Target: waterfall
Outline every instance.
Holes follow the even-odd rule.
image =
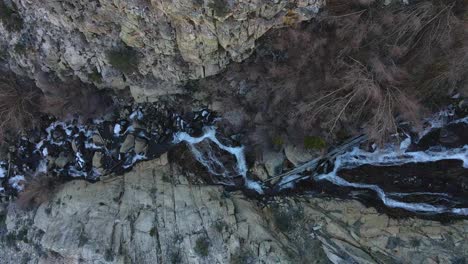
[[[245,187],[253,190],[260,194],[263,194],[263,189],[260,183],[248,178],[246,161],[244,153],[244,149],[242,146],[238,147],[227,146],[221,143],[216,136],[216,129],[213,127],[205,127],[202,136],[198,137],[193,137],[185,132],[181,132],[175,133],[173,143],[187,142],[193,154],[198,161],[206,167],[209,172],[213,175],[221,177],[229,178],[233,176],[241,175],[244,179]],[[236,168],[235,172],[230,172],[220,160],[220,157],[217,156],[210,151],[206,155],[201,151],[197,145],[205,140],[207,140],[213,143],[221,149],[234,156],[236,160]]]

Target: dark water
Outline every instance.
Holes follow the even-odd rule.
[[[73,120],[62,122],[51,120],[42,130],[34,131],[27,137],[22,137],[9,148],[8,160],[1,161],[3,194],[16,194],[28,179],[44,172],[59,178],[71,179],[78,177],[97,182],[102,176],[112,173],[120,174],[131,169],[137,161],[153,159],[170,150],[172,160],[189,166],[185,166],[194,183],[217,184],[225,186],[227,190],[243,190],[251,197],[266,200],[274,196],[303,194],[357,199],[386,213],[397,216],[416,216],[454,219],[468,216],[468,118],[453,112],[442,114],[435,119],[428,121],[428,128],[420,134],[410,131],[401,131],[402,142],[371,151],[357,148],[349,150],[332,160],[323,160],[321,170],[309,171],[272,183],[261,183],[248,173],[248,168],[243,148],[211,126],[216,123],[216,115],[208,110],[180,113],[162,104],[150,103],[125,107],[106,120],[93,120],[83,123]],[[144,142],[146,147],[138,154],[136,143],[128,144],[129,136],[132,142]],[[92,165],[97,153],[99,154],[100,165],[99,169]]]

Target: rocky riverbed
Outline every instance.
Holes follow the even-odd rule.
[[[406,214],[427,217],[443,218],[447,216],[464,217],[468,215],[467,183],[468,167],[467,137],[468,123],[464,112],[457,108],[448,109],[427,120],[425,129],[418,134],[408,128],[401,131],[400,144],[389,144],[382,148],[364,148],[365,144],[342,150],[342,154],[330,159],[317,157],[320,166],[279,179],[265,181],[255,168],[258,162],[246,160],[244,148],[236,140],[217,131],[215,127],[222,118],[208,109],[180,113],[161,102],[127,105],[102,118],[80,123],[77,118],[66,122],[53,120],[42,130],[34,130],[30,136],[23,136],[9,148],[8,159],[2,161],[3,195],[7,197],[22,191],[27,182],[43,174],[51,175],[58,180],[79,178],[94,182],[112,175],[119,175],[130,170],[139,161],[160,158],[167,160],[168,151],[184,170],[198,172],[191,179],[191,183],[198,183],[222,185],[228,190],[243,190],[254,199],[268,200],[276,196],[303,193],[325,193],[343,198],[356,199],[391,214]],[[181,144],[189,155],[188,159],[184,159],[177,150]]]
[[[201,133],[202,128],[213,123],[215,115],[206,109],[188,113],[179,113],[160,102],[156,103],[125,105],[101,119],[83,121],[77,118],[66,121],[60,121],[49,118],[41,128],[21,137],[9,147],[1,168],[3,181],[3,190],[6,195],[21,191],[27,178],[31,179],[45,173],[56,177],[69,179],[77,177],[96,182],[102,176],[112,173],[120,174],[130,169],[137,161],[157,158],[167,151],[173,140],[174,133],[178,131],[186,131],[192,134]]]
[[[466,133],[468,126],[464,113],[454,109],[445,111],[426,122],[427,128],[418,134],[403,129],[400,144],[391,144],[381,149],[363,144],[352,149],[345,149],[332,160],[324,160],[320,169],[265,182],[255,169],[257,162],[247,161],[244,147],[233,137],[224,135],[214,127],[223,119],[207,108],[179,113],[161,103],[128,105],[101,119],[86,122],[53,120],[41,131],[36,131],[30,136],[22,136],[9,151],[9,159],[1,164],[4,172],[3,194],[13,201],[3,203],[0,212],[0,256],[7,263],[90,263],[298,263],[463,263],[468,257],[468,224],[466,219],[466,185],[467,169]],[[14,202],[16,193],[41,173],[48,173],[59,179],[67,179],[49,199],[31,210],[24,210]]]

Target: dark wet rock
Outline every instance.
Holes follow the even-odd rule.
[[[441,128],[437,128],[433,130],[428,133],[416,143],[410,146],[409,151],[423,151],[437,146],[441,147],[452,148],[463,147],[464,145],[468,145],[468,123],[462,122],[450,124],[445,127]]]
[[[466,194],[468,193],[468,169],[463,167],[461,162],[457,160],[443,160],[443,161],[424,163],[411,163],[398,166],[387,166],[383,167],[367,165],[352,169],[346,169],[339,172],[340,176],[349,181],[358,183],[373,184],[378,186],[388,193],[413,193],[413,195],[408,195],[402,199],[408,202],[430,202],[433,204],[462,207],[468,207],[468,198]]]

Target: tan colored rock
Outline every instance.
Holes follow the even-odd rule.
[[[92,164],[94,168],[100,168],[102,167],[102,163],[103,153],[99,151],[96,151],[93,156],[92,160]]]
[[[103,146],[105,143],[101,136],[98,134],[93,134],[92,138],[93,142],[96,146]]]
[[[316,150],[307,150],[301,147],[291,144],[286,144],[284,148],[284,152],[286,156],[287,159],[296,166],[300,165],[315,158],[320,157],[320,151]]]
[[[16,264],[21,257],[17,252],[31,256],[31,263],[170,263],[175,259],[180,263],[231,263],[240,259],[251,259],[255,263],[424,263],[434,260],[443,263],[454,263],[467,257],[468,247],[466,228],[468,221],[462,220],[443,225],[437,222],[413,218],[389,222],[388,217],[364,206],[358,202],[328,198],[300,197],[275,199],[263,209],[253,200],[248,199],[241,193],[232,193],[225,195],[222,187],[191,185],[174,164],[155,160],[137,164],[133,170],[122,176],[116,176],[94,183],[78,180],[65,183],[49,202],[44,203],[35,211],[19,211],[13,202],[7,208],[6,231],[13,234],[27,227],[28,244],[21,240],[13,241],[19,251],[5,243],[0,243],[0,255],[4,264]],[[206,256],[201,256],[196,242],[207,238],[209,242]]]
[[[135,153],[139,154],[142,153],[146,153],[147,147],[147,140],[139,137],[136,137],[135,140]]]
[[[285,159],[283,152],[267,151],[266,150],[263,154],[262,158],[264,166],[269,176],[271,177],[281,173],[283,168],[283,164]]]
[[[160,157],[156,159],[155,163],[160,166],[166,166],[169,162],[168,157],[168,153],[166,152],[162,154],[161,155]]]

